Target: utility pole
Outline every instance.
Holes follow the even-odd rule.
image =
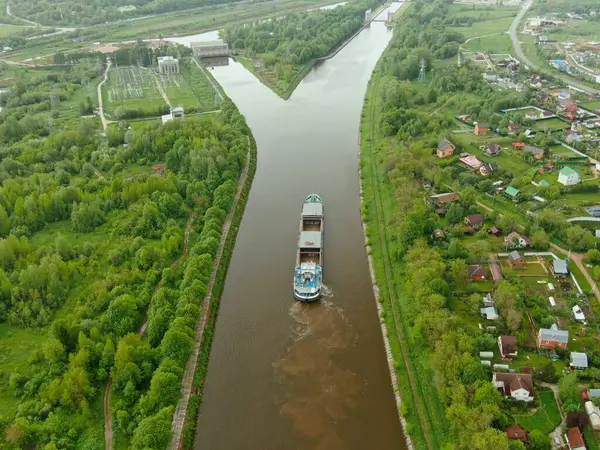
[[[426,76],[425,67],[425,59],[423,58],[421,58],[420,65],[420,70],[419,74],[418,79],[419,82],[424,83],[425,81],[425,74]]]

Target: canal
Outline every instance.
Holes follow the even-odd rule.
[[[372,70],[393,33],[380,22],[374,22],[333,58],[318,65],[306,76],[288,101],[282,100],[236,62],[213,68],[212,73],[245,116],[258,145],[258,166],[233,254],[220,307],[199,420],[195,448],[205,450],[325,450],[404,449],[404,441],[396,410],[369,273],[360,216],[357,143],[363,98]],[[295,302],[291,291],[300,211],[304,197],[314,191],[323,198],[325,207],[325,254],[324,277],[329,293],[320,304],[307,305]],[[401,3],[393,3],[391,7],[395,11]]]

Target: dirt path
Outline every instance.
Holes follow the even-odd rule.
[[[498,262],[490,262],[489,264],[492,277],[494,281],[498,281],[502,280],[502,271]],[[490,261],[493,261],[498,259],[497,254],[491,253],[489,253],[488,257],[489,257]]]
[[[163,98],[166,104],[171,108],[172,106],[171,102],[163,88],[162,84],[155,72],[153,70],[152,73],[155,83],[159,92]]]
[[[238,187],[235,199],[231,209],[225,220],[222,230],[220,242],[215,260],[211,277],[207,287],[208,293],[202,303],[202,312],[197,325],[197,330],[193,352],[186,366],[182,382],[182,395],[174,413],[172,425],[172,439],[168,448],[170,450],[176,450],[180,448],[183,435],[183,429],[185,424],[190,397],[192,393],[193,383],[204,335],[204,330],[211,314],[210,305],[212,293],[221,261],[225,244],[230,230],[232,220],[247,180],[251,154],[250,147],[250,143],[248,140],[248,147],[247,162],[238,183]]]
[[[597,285],[595,281],[589,273],[586,266],[583,262],[584,255],[580,253],[571,252],[570,257],[576,264],[592,288],[592,290],[598,301],[600,302],[600,290]],[[556,250],[566,255],[570,254],[569,252],[553,243],[550,243],[551,247]]]
[[[105,440],[105,450],[112,450],[112,425],[110,407],[110,397],[112,386],[112,378],[107,384],[104,397]],[[174,270],[187,253],[189,244],[189,237],[193,223],[194,217],[194,213],[191,211],[186,225],[184,236],[184,243],[182,251],[180,255],[171,265],[170,268]],[[142,326],[137,330],[137,335],[141,336],[144,332],[147,326],[147,311]],[[155,287],[151,299],[162,284],[162,279]],[[147,308],[149,309],[153,301],[151,301]]]
[[[111,58],[107,58],[107,65],[103,77],[102,81],[98,85],[97,89],[98,103],[98,109],[102,125],[104,131],[106,131],[107,127],[110,122],[106,118],[104,114],[103,102],[102,93],[102,87],[106,82],[108,77],[108,73],[112,64]]]

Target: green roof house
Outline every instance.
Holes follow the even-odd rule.
[[[578,184],[581,180],[579,172],[565,165],[560,171],[558,177],[558,182],[566,186]]]
[[[506,196],[510,198],[514,201],[518,201],[518,199],[520,192],[519,190],[512,186],[508,186],[505,190],[504,193]]]

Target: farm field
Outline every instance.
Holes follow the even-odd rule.
[[[483,52],[491,54],[504,53],[512,54],[512,44],[508,35],[502,34],[500,35],[496,35],[478,38],[474,39],[466,44],[463,48],[469,51]]]
[[[6,37],[24,30],[25,29],[30,27],[25,27],[21,26],[5,24],[0,24],[0,38]]]

